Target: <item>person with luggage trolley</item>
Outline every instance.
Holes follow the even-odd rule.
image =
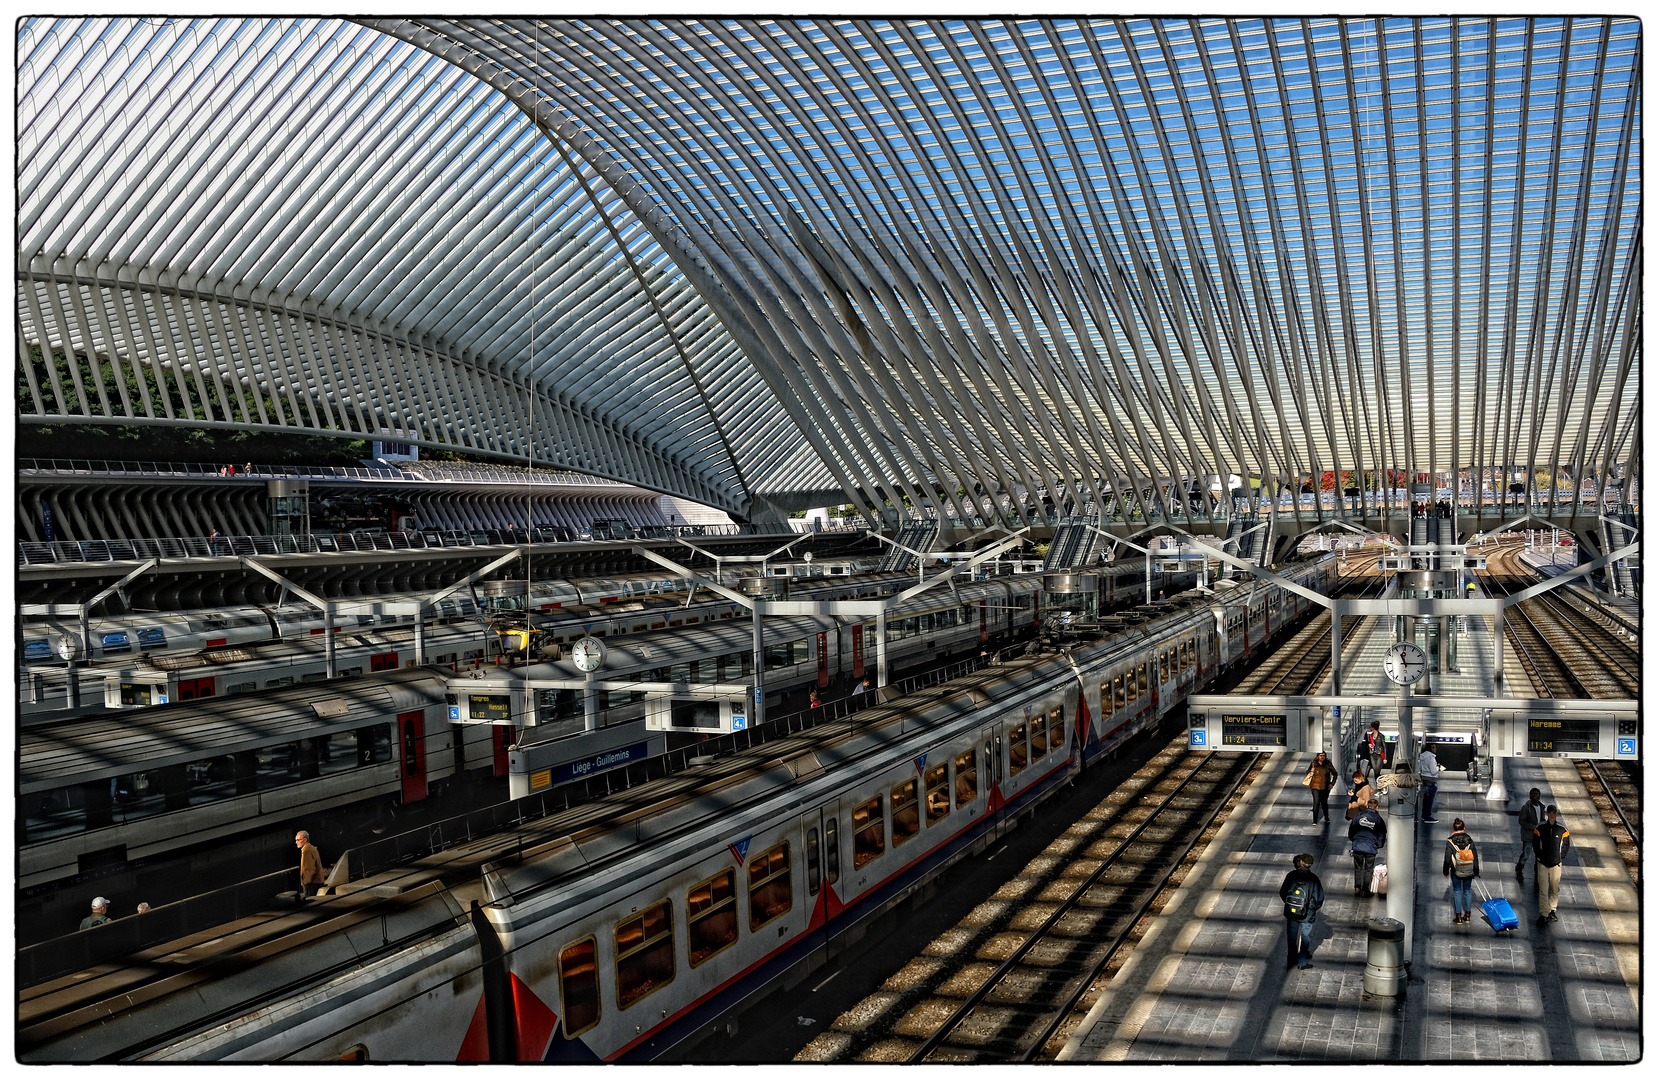
[[[1446,842],[1442,869],[1445,877],[1451,881],[1454,925],[1471,922],[1474,880],[1480,876],[1479,858],[1476,846],[1465,830],[1465,822],[1460,817],[1453,820],[1453,829]]]

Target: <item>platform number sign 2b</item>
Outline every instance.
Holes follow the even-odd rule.
[[[1636,737],[1625,737],[1619,736],[1616,743],[1616,757],[1638,757],[1638,742]]]

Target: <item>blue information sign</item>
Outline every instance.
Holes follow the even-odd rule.
[[[579,779],[644,759],[648,756],[648,743],[639,743],[608,751],[586,758],[559,765],[552,770],[551,782],[555,785]]]
[[[1201,748],[1206,747],[1206,729],[1202,728],[1192,728],[1189,732],[1190,740],[1189,747],[1196,748]]]
[[[1616,757],[1638,757],[1638,742],[1636,737],[1618,737],[1617,742]]]

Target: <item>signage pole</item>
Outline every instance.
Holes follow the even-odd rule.
[[[599,731],[599,715],[595,671],[588,671],[584,678],[585,686],[583,691],[584,699],[584,730],[589,733]],[[536,692],[531,690],[532,695]]]
[[[765,721],[764,705],[764,680],[765,658],[763,631],[762,601],[757,599],[752,606],[752,645],[754,657],[753,666],[753,700],[750,707],[749,729],[755,728]]]

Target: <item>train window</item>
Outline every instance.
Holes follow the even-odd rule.
[[[926,799],[926,819],[929,826],[941,820],[951,812],[950,789],[947,764],[941,763],[928,769],[925,775]]]
[[[1009,746],[1008,753],[1010,774],[1017,774],[1025,768],[1028,762],[1028,749],[1026,743],[1026,725],[1021,724],[1009,731]]]
[[[885,852],[885,841],[882,796],[878,794],[868,802],[854,809],[852,817],[852,826],[854,830],[854,869],[859,869]]]
[[[666,900],[634,917],[618,922],[615,932],[615,939],[618,1004],[624,1008],[671,981],[675,975],[671,907]]]
[[[768,671],[791,665],[791,648],[789,643],[775,643],[766,646],[765,653],[765,666]]]
[[[280,678],[268,680],[264,684],[266,689],[277,688],[284,686],[292,685],[294,681],[292,676],[285,676]]]
[[[391,732],[389,724],[380,724],[355,730],[358,765],[368,765],[391,761]]]
[[[735,872],[728,869],[694,887],[687,893],[687,925],[689,961],[693,968],[736,941],[738,936],[735,900]]]
[[[838,844],[838,817],[830,816],[825,823],[825,846],[827,850],[826,869],[826,879],[828,884],[834,884],[838,881],[840,865],[840,850]]]
[[[821,884],[821,862],[822,854],[818,830],[815,826],[808,830],[806,841],[807,852],[808,888],[810,894],[815,896],[820,890]]]
[[[1138,685],[1141,693],[1143,694],[1147,692],[1149,688],[1148,679],[1148,664],[1143,662],[1139,665],[1138,672]]]
[[[1160,653],[1159,661],[1160,681],[1167,682],[1169,678],[1169,654],[1167,650]]]
[[[668,682],[678,683],[689,683],[693,681],[690,663],[682,663],[670,666]],[[768,667],[772,666],[768,660]]]
[[[1123,675],[1117,675],[1112,679],[1113,697],[1113,711],[1120,710],[1126,705],[1125,688],[1125,681]]]
[[[1039,713],[1030,726],[1029,742],[1030,746],[1030,757],[1033,761],[1046,755],[1048,748],[1046,729]]]
[[[789,911],[792,906],[792,891],[789,843],[785,842],[749,860],[749,900],[751,929],[757,929]]]
[[[1064,706],[1059,706],[1049,711],[1048,720],[1048,742],[1051,749],[1060,750],[1064,745]]]
[[[1135,701],[1139,696],[1139,689],[1135,670],[1131,667],[1125,674],[1125,694],[1128,701]]]
[[[322,681],[326,680],[326,673],[322,671],[301,674],[300,683],[306,683]],[[249,688],[253,688],[255,684],[247,684]]]
[[[919,831],[919,807],[917,797],[917,781],[913,778],[894,787],[891,792],[892,828],[893,843],[895,847],[905,843]]]
[[[600,999],[597,975],[596,940],[591,937],[565,948],[560,955],[560,990],[563,1008],[563,1036],[571,1039],[594,1026],[600,1018]]]
[[[137,640],[140,647],[146,649],[165,649],[167,645],[165,633],[162,628],[151,628],[138,631]]]
[[[955,759],[955,804],[958,808],[975,801],[977,793],[976,751],[971,748]]]

